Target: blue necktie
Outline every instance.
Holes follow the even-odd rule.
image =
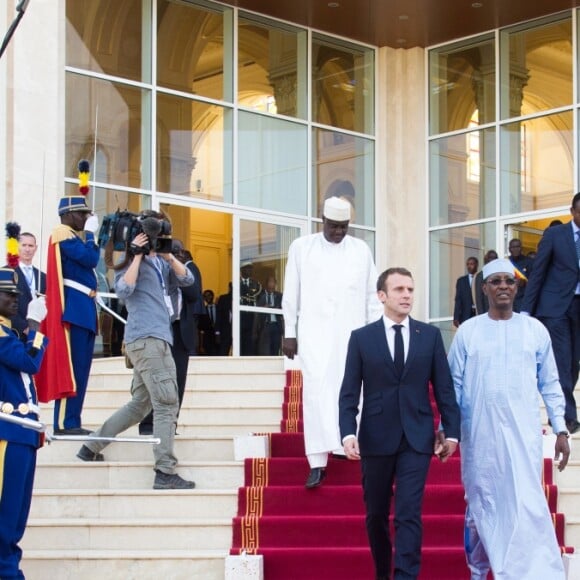
[[[394,353],[394,361],[395,369],[399,377],[402,375],[404,367],[404,346],[402,334],[401,330],[403,325],[393,325],[393,329],[395,330]]]
[[[580,263],[580,231],[579,229],[576,233],[576,237],[575,244],[577,258]]]

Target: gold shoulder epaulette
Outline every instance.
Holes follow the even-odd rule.
[[[51,235],[51,242],[54,244],[76,237],[76,235],[70,227],[63,224],[60,224],[54,229]]]

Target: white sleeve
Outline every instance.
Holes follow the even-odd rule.
[[[282,307],[285,326],[285,338],[296,338],[297,332],[296,328],[299,309],[300,281],[299,267],[296,247],[295,243],[291,243],[288,253],[288,260],[286,265],[282,303]]]

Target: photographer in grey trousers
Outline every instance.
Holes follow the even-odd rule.
[[[129,265],[115,274],[115,289],[119,298],[125,301],[128,317],[125,332],[126,354],[134,369],[131,391],[132,400],[113,414],[95,433],[95,437],[114,437],[121,432],[138,423],[153,409],[154,413],[153,435],[161,440],[160,444],[153,447],[155,462],[155,477],[153,489],[192,489],[196,484],[192,481],[186,481],[175,472],[177,460],[174,454],[174,438],[179,404],[175,365],[171,350],[173,341],[171,324],[174,314],[168,290],[175,285],[183,287],[193,284],[194,278],[191,272],[171,253],[170,248],[158,242],[170,242],[170,239],[161,240],[154,237],[155,233],[164,229],[155,227],[149,220],[164,221],[164,216],[156,212],[148,211],[143,213],[143,233],[137,234],[131,243],[132,260]],[[83,461],[103,461],[104,457],[101,452],[108,443],[95,441],[82,446],[77,455]]]

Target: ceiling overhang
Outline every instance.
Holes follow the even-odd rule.
[[[398,48],[427,47],[529,20],[550,15],[579,6],[580,0],[358,0],[221,0],[226,4],[255,12],[376,46],[388,46]]]

